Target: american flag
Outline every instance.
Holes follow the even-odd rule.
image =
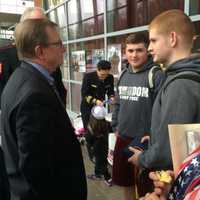
[[[200,153],[195,152],[195,158],[192,154],[187,159],[185,163],[183,163],[182,168],[175,181],[168,196],[168,200],[183,200],[186,196],[188,194],[192,191],[195,191],[195,188],[199,186],[200,186]],[[192,198],[188,198],[186,199],[193,200],[200,200],[200,198],[193,194],[193,196]],[[199,194],[197,195],[200,195],[200,191],[198,192]]]

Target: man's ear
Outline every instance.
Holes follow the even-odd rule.
[[[175,47],[176,46],[178,41],[178,37],[177,33],[173,31],[173,32],[170,33],[170,45],[171,47]]]
[[[39,45],[38,44],[35,48],[35,56],[38,58],[42,59],[44,55],[44,51],[42,47]]]

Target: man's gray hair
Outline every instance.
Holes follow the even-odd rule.
[[[27,19],[32,18],[31,16],[32,16],[35,11],[37,11],[41,12],[41,15],[44,15],[44,19],[46,17],[45,14],[44,10],[40,7],[30,7],[26,8],[22,15],[20,19],[20,22],[22,22]]]
[[[29,18],[17,24],[16,28],[15,29],[15,43],[19,54],[21,59],[27,58],[31,58],[30,59],[35,57],[35,48],[39,45],[45,47],[49,46],[48,45],[48,36],[47,29],[48,27],[52,29],[57,29],[57,25],[46,18],[31,19]]]

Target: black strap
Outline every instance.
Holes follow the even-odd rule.
[[[172,82],[177,79],[186,79],[191,80],[196,82],[200,82],[200,74],[196,73],[198,72],[188,71],[183,71],[185,72],[181,72],[176,75],[172,78],[165,84],[165,88]]]

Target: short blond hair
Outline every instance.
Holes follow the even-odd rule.
[[[192,22],[188,16],[182,11],[177,9],[173,9],[164,12],[157,16],[153,19],[149,26],[149,30],[155,28],[158,33],[162,34],[166,34],[166,35],[173,31],[177,33],[182,39],[183,44],[189,47],[192,47],[193,41],[193,39],[195,32],[194,26]]]

